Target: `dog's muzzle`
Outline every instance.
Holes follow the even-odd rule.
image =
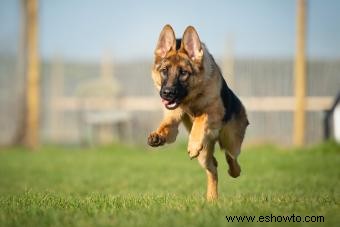
[[[178,98],[179,93],[176,87],[162,87],[160,91],[160,95],[162,99],[162,101],[166,108],[172,110],[178,107],[179,103],[180,105]]]

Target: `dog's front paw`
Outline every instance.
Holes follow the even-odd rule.
[[[196,158],[200,153],[203,148],[203,144],[202,143],[192,142],[190,144],[189,142],[188,148],[188,152],[190,159]]]
[[[148,144],[153,147],[157,147],[162,145],[166,142],[166,138],[160,135],[155,132],[153,133],[151,133],[148,138]]]

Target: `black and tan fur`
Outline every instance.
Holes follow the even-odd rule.
[[[218,198],[217,185],[218,181],[217,166],[217,162],[214,156],[214,148],[216,141],[224,151],[229,168],[229,175],[233,177],[238,177],[241,170],[237,160],[248,122],[245,108],[237,97],[228,87],[223,77],[219,68],[205,46],[200,40],[196,31],[192,26],[187,27],[181,40],[176,40],[174,32],[170,25],[166,25],[163,29],[160,35],[155,52],[155,59],[152,71],[152,77],[165,106],[165,116],[158,129],[149,135],[148,140],[149,145],[155,147],[174,142],[178,133],[178,126],[182,121],[189,132],[188,153],[190,158],[197,158],[200,164],[206,171],[208,184],[207,187],[207,200],[214,200]]]

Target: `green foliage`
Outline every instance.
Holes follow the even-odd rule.
[[[219,183],[220,201],[210,204],[204,200],[206,183],[205,174],[196,161],[188,158],[184,145],[173,145],[166,148],[154,149],[116,145],[98,149],[90,149],[46,147],[37,152],[28,152],[21,148],[9,149],[0,151],[0,226],[140,226],[213,226],[246,225],[250,223],[228,223],[225,215],[324,215],[325,223],[286,223],[285,225],[337,226],[340,220],[340,157],[339,146],[332,141],[312,148],[294,150],[265,146],[244,149],[240,157],[242,171],[241,178],[231,179],[227,174],[227,166],[222,152],[216,151],[219,167]],[[275,223],[252,223],[259,226],[266,225],[270,226]]]

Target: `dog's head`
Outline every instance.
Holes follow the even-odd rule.
[[[201,80],[200,75],[203,69],[203,49],[202,44],[196,31],[192,26],[187,27],[181,39],[176,40],[174,31],[170,25],[166,25],[161,32],[159,38],[155,51],[155,60],[153,70],[153,80],[158,88],[163,103],[167,109],[175,109],[181,104],[194,88],[197,83]]]

